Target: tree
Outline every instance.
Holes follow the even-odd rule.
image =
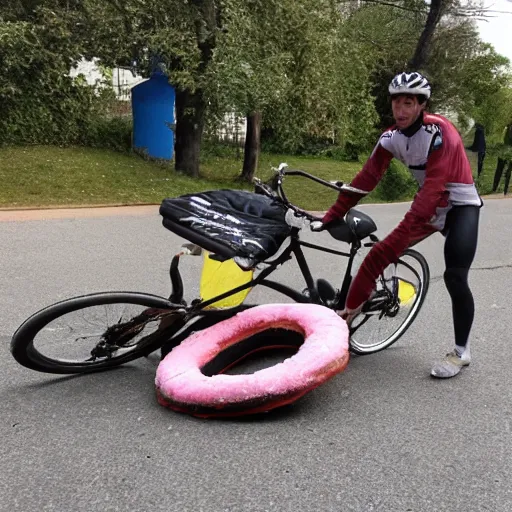
[[[250,180],[256,168],[259,151],[260,130],[272,131],[274,139],[281,150],[294,151],[302,144],[306,136],[321,139],[339,140],[343,145],[361,146],[361,141],[372,129],[375,113],[369,92],[367,67],[353,57],[358,57],[357,45],[351,45],[344,31],[342,15],[333,3],[327,0],[269,0],[263,2],[253,1],[241,2],[234,8],[224,10],[225,30],[219,34],[211,68],[212,79],[208,82],[216,89],[208,96],[215,101],[209,106],[209,115],[233,110],[247,116],[247,132],[242,179]],[[277,27],[275,19],[281,20]]]
[[[331,2],[304,2],[295,14],[288,15],[294,22],[289,29],[281,32],[290,54],[285,73],[288,80],[279,89],[280,94],[266,105],[263,112],[263,126],[270,132],[277,149],[285,151],[297,151],[309,141],[335,144],[355,152],[366,147],[371,137],[375,120],[375,111],[370,93],[369,70],[363,58],[361,45],[356,41],[351,40],[349,31],[345,27],[343,15],[339,10],[333,10]]]
[[[444,10],[448,4],[448,0],[430,0],[430,6],[423,30],[417,43],[415,51],[408,65],[409,70],[419,70],[424,67],[428,60],[428,57],[434,32],[440,21]]]
[[[212,59],[218,33],[221,28],[223,3],[212,0],[192,0],[188,3],[174,0],[128,0],[122,2],[118,0],[83,0],[83,22],[88,28],[88,34],[84,41],[88,57],[98,57],[104,65],[136,68],[142,76],[149,77],[156,64],[168,75],[170,83],[176,90],[176,113],[175,168],[192,176],[199,176],[199,154],[204,122],[204,115],[208,99],[205,93],[204,77]]]
[[[422,0],[365,1],[360,8],[353,3],[347,9],[330,0],[188,0],[7,0],[0,8],[0,21],[16,24],[18,42],[37,31],[30,50],[23,48],[17,54],[28,55],[39,44],[50,79],[63,84],[62,74],[80,57],[99,57],[104,65],[136,68],[143,76],[148,76],[158,62],[176,90],[176,169],[197,177],[202,134],[205,123],[213,124],[227,112],[232,111],[247,117],[248,130],[242,177],[249,180],[257,166],[261,129],[279,150],[298,151],[310,144],[335,144],[354,154],[367,148],[372,138],[377,109],[383,124],[388,123],[389,105],[387,86],[392,76],[412,64],[422,66],[434,85],[434,106],[451,110],[467,117],[482,112],[486,101],[506,83],[506,61],[489,46],[480,42],[472,20],[462,15],[459,0],[434,0],[427,7]],[[0,79],[4,97],[8,99],[16,92],[21,99],[25,89],[12,83],[16,73],[4,72]],[[0,60],[14,53],[5,46],[10,37],[0,38]],[[23,60],[18,58],[17,67],[23,69]]]
[[[0,9],[0,125],[0,142],[12,143],[63,144],[82,143],[88,127],[102,105],[101,97],[108,94],[108,90],[97,90],[68,75],[69,71],[79,58],[83,48],[79,39],[74,37],[72,28],[77,19],[77,12],[72,9],[60,12],[58,2],[32,2],[13,2],[2,5]]]
[[[210,102],[209,116],[220,117],[226,112],[235,111],[247,116],[247,128],[242,172],[240,178],[245,181],[250,181],[257,167],[259,155],[262,118],[262,110],[269,102],[278,97],[287,86],[287,66],[290,56],[283,33],[288,28],[285,20],[276,31],[275,18],[289,20],[293,5],[291,1],[286,2],[274,0],[260,1],[252,0],[245,2],[234,2],[224,10],[224,29],[219,35],[218,44],[212,64],[208,81],[210,85]]]
[[[370,3],[350,13],[345,22],[349,36],[350,43],[359,45],[365,64],[370,71],[371,92],[375,99],[375,107],[379,116],[378,129],[385,129],[393,123],[393,119],[389,100],[388,85],[394,75],[406,69],[407,64],[414,52],[424,21],[424,13],[408,9],[399,9],[395,7]]]
[[[122,3],[117,0],[85,0],[89,19],[93,21],[90,54],[98,56],[106,63],[112,65],[125,65],[134,60],[145,74],[149,73],[151,59],[158,57],[176,91],[176,169],[197,177],[199,170],[199,152],[206,115],[219,116],[232,109],[248,115],[248,134],[243,175],[245,179],[251,178],[257,163],[259,133],[263,110],[288,90],[291,76],[298,82],[297,76],[314,63],[318,74],[320,55],[315,53],[320,36],[313,37],[315,27],[333,26],[334,8],[330,0],[312,0],[288,1],[196,0],[186,3],[169,0],[147,0],[143,2],[132,0]],[[295,49],[302,48],[302,55]],[[308,47],[313,40],[313,49]],[[274,22],[280,20],[279,26]]]
[[[244,147],[244,157],[242,170],[240,178],[243,181],[251,182],[254,175],[257,169],[260,151],[261,149],[261,130],[262,116],[261,111],[252,111],[247,117],[247,125],[245,142]]]
[[[216,33],[220,26],[220,9],[214,0],[192,0],[192,4],[196,7],[197,11],[194,17],[195,33],[199,55],[199,62],[195,71],[197,84],[196,88],[178,87],[176,94],[176,140],[175,167],[177,171],[182,171],[192,176],[199,176],[199,162],[201,141],[204,127],[204,117],[207,104],[207,100],[200,82],[210,63],[216,44]]]
[[[484,126],[488,142],[492,144],[499,144],[503,142],[504,136],[508,126],[512,125],[512,89],[510,85],[501,88],[495,93],[490,95],[475,109],[474,114],[475,120]],[[512,139],[510,139],[510,145],[512,145]]]
[[[480,11],[466,6],[466,12],[458,2],[445,2],[442,8],[442,18],[433,17],[436,24],[435,31],[430,33],[429,51],[420,59],[428,58],[420,70],[427,74],[433,86],[432,108],[459,114],[460,119],[470,117],[476,105],[503,85],[506,74],[506,59],[496,53],[492,47],[480,41],[473,17]],[[380,128],[384,128],[393,123],[387,87],[392,77],[398,72],[408,69],[418,52],[418,34],[423,34],[427,26],[428,15],[419,2],[407,4],[398,2],[392,5],[367,5],[352,13],[347,21],[352,29],[353,39],[364,45],[367,65],[372,69],[373,93],[376,98],[376,107],[381,120]],[[416,64],[422,63],[416,59]]]

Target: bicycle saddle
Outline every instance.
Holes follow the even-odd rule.
[[[331,223],[326,229],[334,239],[348,243],[352,243],[358,240],[364,239],[377,230],[377,227],[372,218],[368,215],[360,211],[354,209],[350,209],[345,218]]]

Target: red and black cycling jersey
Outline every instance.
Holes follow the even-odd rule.
[[[347,301],[347,307],[351,309],[358,307],[369,295],[379,274],[391,263],[397,260],[401,253],[413,243],[435,232],[443,229],[448,211],[454,206],[463,205],[472,205],[481,206],[482,202],[474,183],[471,167],[461,138],[453,124],[442,116],[424,113],[408,130],[399,130],[395,127],[391,127],[382,134],[370,157],[362,169],[351,182],[352,186],[369,192],[374,189],[387,169],[392,158],[396,158],[406,165],[418,183],[419,189],[408,212],[400,223],[387,237],[372,248],[353,283]],[[351,193],[341,193],[336,202],[328,211],[322,219],[325,224],[344,216],[348,210],[357,204],[361,196]]]
[[[440,115],[424,114],[412,127],[403,131],[393,127],[385,131],[381,136],[370,157],[362,169],[351,182],[352,186],[369,192],[374,189],[387,169],[393,157],[401,161],[410,171],[418,183],[420,189],[413,202],[407,218],[412,224],[427,223],[438,229],[442,229],[447,211],[452,205],[481,205],[481,200],[475,186],[469,161],[462,141],[455,127],[447,119]],[[361,197],[353,194],[346,193],[340,195],[336,203],[332,206],[324,217],[323,222],[327,223],[336,218],[344,216],[348,210],[356,204]]]

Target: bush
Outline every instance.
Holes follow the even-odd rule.
[[[133,125],[131,117],[106,118],[106,117],[97,116],[90,120],[88,125],[83,135],[82,144],[87,146],[107,148],[122,152],[131,150],[132,144]]]
[[[346,143],[344,148],[337,146],[332,147],[327,151],[326,155],[334,159],[334,160],[351,162],[355,162],[359,161],[359,155],[363,150],[359,149],[355,147],[350,143]]]
[[[355,162],[359,160],[359,155],[363,152],[368,150],[368,148],[357,147],[353,144],[347,141],[343,146],[333,143],[332,139],[312,136],[313,135],[305,135],[300,138],[300,142],[293,146],[288,145],[275,136],[271,130],[266,130],[262,132],[261,148],[263,152],[278,154],[285,153],[301,156],[310,156],[330,158],[339,161],[344,161]]]
[[[201,145],[201,159],[218,158],[237,158],[242,161],[244,155],[244,144],[237,144],[226,140],[222,140],[209,134],[204,135]]]
[[[71,43],[66,23],[53,13],[44,9],[39,11],[34,22],[12,22],[0,23],[0,127],[0,144],[22,145],[27,144],[56,145],[89,145],[99,147],[106,147],[123,151],[131,147],[131,116],[113,118],[111,112],[115,102],[113,88],[88,85],[82,76],[70,77],[70,68],[79,54],[79,49]]]
[[[416,180],[411,175],[409,171],[399,162],[395,160],[392,160],[388,169],[379,183],[375,190],[375,193],[381,200],[388,201],[409,200],[416,192],[418,187]]]
[[[499,144],[503,143],[507,132],[507,128],[512,121],[512,90],[508,87],[502,87],[498,92],[487,98],[483,104],[476,110],[474,117],[476,121],[485,126],[485,134],[488,145]],[[512,144],[512,137],[511,135],[509,144]]]

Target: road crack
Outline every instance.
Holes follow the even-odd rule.
[[[504,265],[500,265],[485,267],[471,267],[470,269],[470,273],[476,271],[490,271],[508,268],[512,268],[512,264],[502,264]],[[429,279],[431,283],[439,281],[443,279],[443,275],[439,275],[441,276],[434,276]]]

